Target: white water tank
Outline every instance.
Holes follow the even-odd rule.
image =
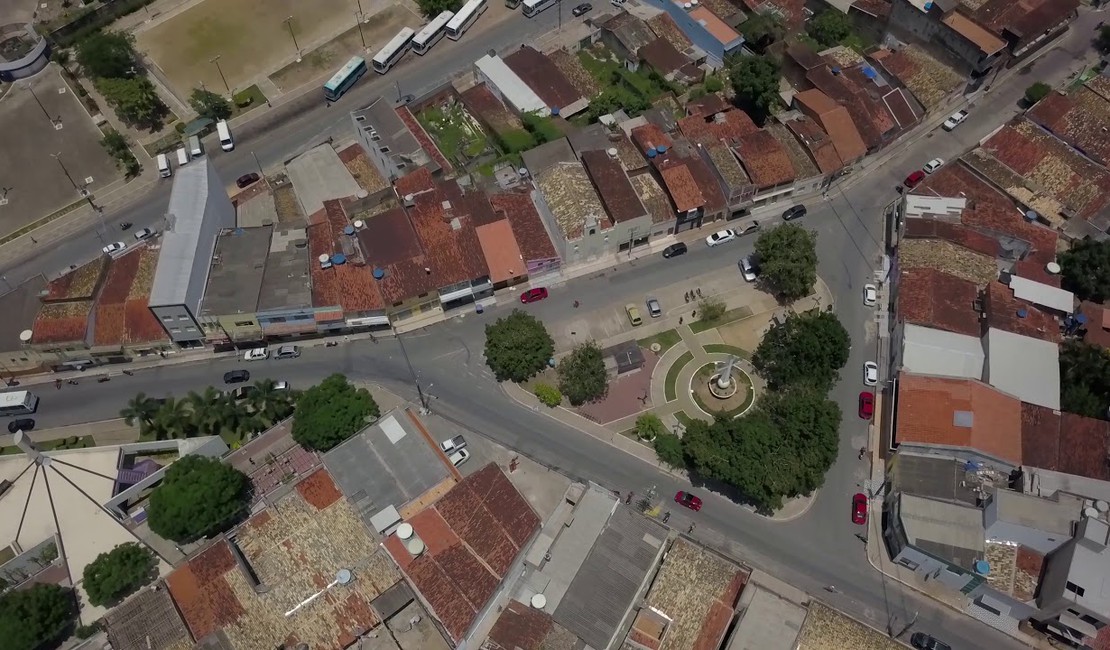
[[[530,604],[532,608],[536,609],[541,610],[546,606],[547,600],[545,595],[537,593],[532,596],[530,600]]]
[[[407,523],[401,523],[397,528],[396,533],[399,538],[403,540],[407,540],[413,537],[414,530],[411,524]]]

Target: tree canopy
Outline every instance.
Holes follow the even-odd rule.
[[[771,13],[755,13],[752,17],[740,25],[738,29],[745,37],[746,42],[750,44],[756,51],[763,52],[768,46],[782,38],[786,32],[786,28],[782,20],[778,15]]]
[[[1093,418],[1110,419],[1107,411],[1110,406],[1110,357],[1100,347],[1079,341],[1067,341],[1061,346],[1059,360],[1061,376],[1061,410]]]
[[[418,0],[417,4],[420,8],[423,14],[428,18],[434,18],[444,11],[449,11],[456,12],[461,8],[462,0]]]
[[[249,481],[242,472],[216,459],[189,454],[170,465],[161,483],[151,494],[149,505],[149,522],[151,530],[161,536],[179,543],[186,543],[207,535],[218,533],[231,523],[247,507]]]
[[[167,112],[152,83],[146,77],[130,77],[128,78],[102,78],[98,80],[97,87],[110,105],[114,108],[119,118],[130,125],[153,128],[158,125]]]
[[[498,381],[522,382],[534,376],[545,368],[554,353],[554,341],[542,323],[533,316],[519,309],[514,309],[512,313],[506,317],[498,318],[496,322],[485,327],[486,336],[485,353],[486,362]]]
[[[1095,44],[1098,49],[1103,52],[1110,52],[1110,26],[1102,26],[1100,29],[1096,38]]]
[[[291,435],[295,441],[307,448],[319,451],[327,451],[356,433],[380,415],[380,409],[367,389],[354,387],[343,374],[333,374],[317,385],[305,391],[297,402]]]
[[[808,21],[806,28],[807,33],[823,47],[832,47],[838,44],[852,34],[852,22],[848,15],[838,10],[827,9]]]
[[[1091,239],[1084,239],[1076,244],[1068,251],[1060,255],[1064,287],[1081,299],[1101,303],[1110,298],[1110,241],[1098,241]]]
[[[796,300],[812,293],[817,276],[816,234],[796,224],[789,223],[763,232],[756,241],[755,250],[759,260],[762,278],[785,300]]]
[[[214,92],[201,88],[194,88],[189,99],[190,106],[196,111],[199,116],[217,121],[229,118],[232,114],[232,107],[228,99]]]
[[[34,650],[47,641],[57,639],[76,614],[75,601],[71,591],[53,584],[40,583],[24,590],[12,590],[0,597],[0,634],[5,650]]]
[[[1036,103],[1048,95],[1052,91],[1051,86],[1043,82],[1038,81],[1029,86],[1025,91],[1024,98],[1029,105],[1031,105]]]
[[[98,555],[96,559],[85,567],[83,574],[83,585],[91,604],[110,606],[129,594],[152,581],[156,575],[156,560],[149,549],[133,542],[119,545],[110,551]]]
[[[604,396],[607,390],[607,376],[601,351],[595,342],[589,341],[578,346],[558,363],[559,390],[565,395],[572,405],[577,406]]]
[[[124,78],[132,75],[138,61],[134,45],[134,38],[130,33],[111,31],[95,31],[77,43],[76,50],[76,61],[90,78]]]
[[[780,63],[770,56],[741,56],[736,58],[728,71],[738,104],[758,122],[762,123],[771,113],[780,100],[778,92],[781,73]]]
[[[787,318],[785,323],[771,328],[763,338],[752,357],[752,364],[767,381],[771,388],[778,390],[797,385],[807,385],[823,393],[829,390],[838,377],[838,371],[847,363],[850,346],[850,335],[833,313],[814,310],[801,314],[796,314]]]
[[[754,411],[737,419],[720,418],[710,424],[697,419],[689,424],[682,439],[682,447],[694,470],[703,478],[721,481],[736,488],[763,511],[781,508],[783,499],[810,493],[822,485],[825,473],[836,457],[841,412],[839,406],[816,390],[807,389],[781,393],[770,393],[761,398]]]
[[[254,383],[245,399],[238,399],[234,394],[224,393],[210,386],[199,392],[191,391],[182,399],[173,398],[153,399],[139,392],[119,414],[129,426],[139,423],[141,437],[158,439],[187,438],[202,435],[213,435],[241,437],[266,429],[292,414],[299,393],[293,390],[277,388],[274,380],[264,379]]]

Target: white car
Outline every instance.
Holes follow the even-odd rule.
[[[289,382],[285,381],[277,381],[274,385],[274,390],[290,390],[291,386]]]
[[[144,228],[134,233],[134,238],[141,241],[150,237],[155,234],[153,230],[149,228]]]
[[[456,467],[458,467],[469,459],[470,455],[468,450],[464,448],[457,450],[457,451],[449,457],[450,462]]]
[[[922,170],[927,174],[931,174],[941,167],[944,163],[944,160],[941,158],[936,158],[926,163]]]
[[[458,450],[464,448],[467,444],[464,437],[462,435],[458,435],[441,442],[441,448],[445,454],[449,456]]]
[[[735,231],[731,229],[724,229],[726,230],[719,231],[710,235],[706,238],[706,242],[709,247],[711,247],[734,240],[736,237]]]
[[[865,284],[863,291],[863,301],[866,306],[870,307],[875,305],[878,300],[878,291],[876,286],[872,284]]]
[[[101,251],[106,254],[110,254],[122,250],[127,246],[122,242],[117,242],[104,246]]]
[[[744,279],[748,282],[754,282],[758,276],[758,266],[753,263],[750,257],[745,257],[740,260],[738,264]]]
[[[254,348],[246,351],[243,357],[245,361],[264,360],[269,357],[269,350],[265,348]]]
[[[864,383],[868,386],[876,386],[878,382],[878,368],[877,363],[870,361],[864,362]]]
[[[960,110],[953,114],[944,122],[942,126],[945,130],[950,131],[954,129],[969,117],[969,112],[966,110]]]

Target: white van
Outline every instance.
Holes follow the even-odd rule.
[[[156,160],[159,173],[161,178],[168,178],[172,176],[172,172],[169,160],[166,154],[158,154]]]
[[[225,120],[221,120],[216,123],[218,137],[223,151],[232,151],[234,148],[234,143],[227,124]]]
[[[176,152],[177,162],[179,166],[183,166],[187,164],[190,159],[187,151],[185,147],[180,147]]]
[[[203,155],[203,151],[199,136],[193,135],[188,138],[188,144],[189,152],[192,158],[197,158]]]

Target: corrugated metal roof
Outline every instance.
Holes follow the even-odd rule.
[[[186,299],[200,238],[209,190],[209,170],[207,158],[201,158],[184,167],[180,167],[175,175],[167,212],[168,227],[161,240],[161,249],[148,304],[153,305],[165,305],[182,304]],[[213,188],[219,192],[223,188]]]
[[[1053,286],[1016,276],[1011,276],[1009,285],[1015,297],[1045,307],[1069,314],[1075,309],[1075,298],[1073,293]]]
[[[973,379],[982,379],[985,356],[980,338],[906,323],[904,332],[903,353],[903,369],[918,374],[935,375]]]
[[[508,67],[500,57],[487,55],[475,62],[475,66],[501,94],[508,103],[521,113],[537,112],[542,116],[550,115],[550,109],[542,99],[515,73]]]
[[[1017,334],[990,327],[986,336],[986,346],[988,353],[987,381],[990,385],[1023,401],[1059,410],[1061,390],[1060,385],[1059,349],[1056,343]]]

